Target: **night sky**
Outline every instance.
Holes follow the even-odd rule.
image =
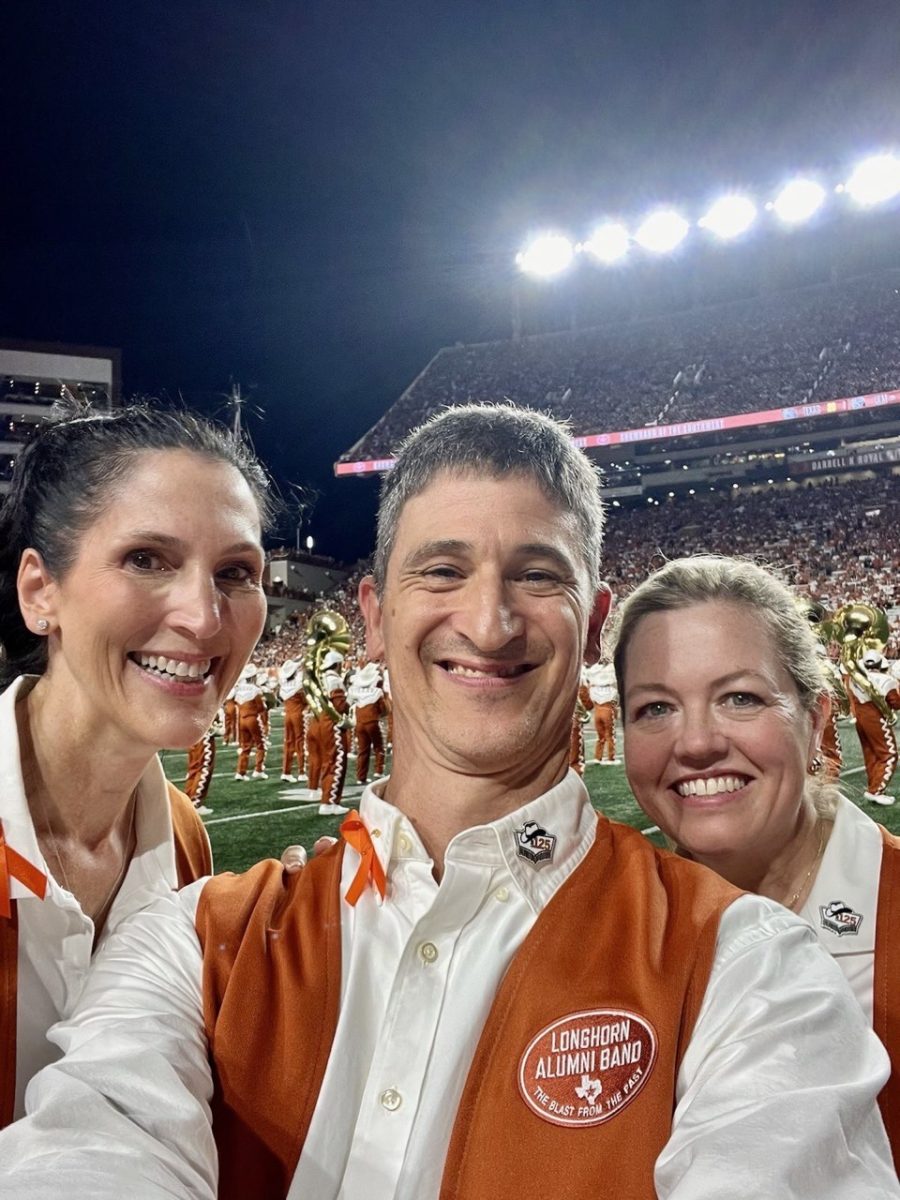
[[[125,392],[164,394],[213,412],[233,377],[266,415],[248,420],[255,445],[282,484],[303,484],[319,494],[305,527],[321,550],[349,560],[371,549],[372,482],[332,479],[332,464],[380,415],[441,345],[507,335],[512,257],[528,229],[552,219],[581,232],[608,209],[636,215],[661,200],[697,205],[723,186],[772,187],[797,168],[847,168],[864,153],[900,144],[900,21],[895,0],[696,0],[549,0],[504,4],[391,0],[382,3],[184,0],[169,3],[14,0],[3,13],[3,70],[0,336],[121,347]]]

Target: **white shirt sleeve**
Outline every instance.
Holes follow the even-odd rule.
[[[202,1016],[202,953],[192,920],[204,880],[176,894],[166,895],[122,924],[99,951],[73,1016],[49,1032],[67,1057],[38,1072],[25,1093],[28,1116],[0,1133],[0,1198],[10,1200],[164,1200],[215,1200],[218,1174],[209,1103],[213,1089]]]
[[[659,1200],[887,1200],[900,1194],[884,1129],[875,1101],[891,1069],[885,1051],[866,1023],[839,968],[820,946],[811,928],[785,909],[755,896],[744,896],[728,908],[721,921],[714,964],[694,1033],[682,1062],[677,1085],[677,1103],[670,1140],[656,1163],[655,1180]]]
[[[811,929],[787,911],[753,896],[737,900],[723,916],[709,988],[679,1074],[672,1135],[657,1163],[655,1178],[658,1200],[897,1200],[900,1193],[875,1099],[889,1072],[886,1054],[866,1025],[839,969],[819,946]],[[208,1107],[212,1091],[201,1012],[201,955],[192,917],[201,884],[160,900],[117,930],[99,956],[74,1017],[53,1031],[67,1058],[43,1070],[29,1086],[27,1101],[33,1115],[0,1133],[0,1198],[13,1200],[214,1200],[218,1175]]]

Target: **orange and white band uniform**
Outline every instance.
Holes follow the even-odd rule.
[[[339,804],[346,776],[348,752],[350,747],[350,733],[327,714],[311,716],[307,731],[308,773],[309,788],[315,791],[321,788],[323,804]],[[337,712],[345,715],[350,710],[341,678],[336,672],[325,672],[321,686]]]
[[[186,774],[187,776],[184,791],[196,807],[202,804],[208,794],[214,770],[216,754],[215,735],[212,730],[208,730],[201,739],[189,748]]]
[[[303,775],[305,768],[305,745],[304,716],[308,708],[307,700],[302,688],[302,682],[299,672],[290,679],[282,681],[279,688],[280,696],[284,705],[284,735],[282,765],[282,775],[294,774],[293,768],[296,761],[297,770],[296,775]]]
[[[348,689],[348,700],[353,709],[355,722],[354,729],[357,755],[356,764],[357,783],[367,783],[370,760],[374,754],[374,773],[377,778],[383,775],[385,763],[384,741],[379,720],[388,713],[383,690],[380,684],[378,665],[374,663],[369,663],[353,672]]]
[[[853,680],[848,677],[846,687],[852,713],[856,721],[856,728],[863,754],[867,780],[867,791],[874,795],[886,793],[897,765],[898,757],[897,745],[893,723]],[[870,670],[867,673],[872,684],[881,694],[891,710],[900,709],[900,689],[896,679],[886,673]]]
[[[594,664],[588,671],[591,699],[593,706],[593,719],[596,736],[594,755],[596,761],[614,761],[616,757],[616,721],[618,702],[618,695],[613,664]]]
[[[231,745],[238,742],[237,716],[237,704],[232,693],[223,703],[224,720],[223,745]]]
[[[266,704],[261,689],[253,682],[241,681],[234,690],[238,708],[239,751],[236,768],[238,774],[246,775],[251,751],[255,751],[254,770],[260,772],[265,769],[266,749],[265,731],[267,718]]]
[[[241,876],[217,876],[139,913],[85,986],[91,1022],[75,1018],[60,1031],[71,1048],[65,1071],[47,1071],[32,1091],[39,1117],[16,1126],[0,1157],[0,1191],[6,1169],[28,1184],[28,1200],[57,1200],[60,1178],[94,1200],[119,1200],[132,1179],[190,1179],[196,1196],[264,1200],[362,1196],[369,1200],[552,1196],[597,1200],[599,1169],[605,1194],[663,1199],[734,1196],[734,1180],[765,1180],[765,1195],[820,1200],[825,1177],[832,1195],[881,1200],[900,1195],[875,1100],[888,1074],[887,1059],[840,975],[805,922],[764,898],[736,893],[711,873],[652,847],[637,831],[597,818],[580,781],[571,773],[550,792],[491,824],[463,831],[448,845],[440,887],[414,825],[372,785],[363,795],[361,817],[388,881],[385,900],[370,885],[353,907],[343,899],[359,874],[360,852],[336,847],[293,877],[270,861]],[[553,841],[552,858],[538,867],[518,853],[521,833],[535,827]],[[218,1147],[208,1133],[210,1095]],[[538,1034],[547,1057],[534,1059]]]
[[[581,777],[584,773],[585,756],[584,733],[584,714],[590,710],[591,704],[588,685],[583,680],[579,688],[578,697],[578,704],[575,711],[570,736],[570,744],[569,767]]]

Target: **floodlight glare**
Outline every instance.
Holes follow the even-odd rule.
[[[656,253],[666,253],[678,246],[685,237],[689,227],[687,222],[679,213],[669,209],[661,209],[652,213],[643,221],[636,234],[636,240],[644,249]]]
[[[846,182],[845,189],[860,206],[869,206],[883,202],[892,198],[900,192],[900,160],[892,154],[881,154],[869,158],[860,163]]]
[[[798,178],[785,185],[779,193],[773,204],[773,208],[780,220],[789,224],[795,224],[809,219],[823,204],[825,197],[825,190],[820,184],[813,180]]]
[[[739,195],[725,195],[714,203],[708,212],[699,222],[700,226],[709,230],[723,240],[731,239],[745,232],[756,218],[756,207],[747,197]]]
[[[619,223],[610,222],[602,225],[595,229],[590,239],[581,247],[602,263],[612,263],[622,259],[627,254],[629,245],[629,235],[627,229]]]
[[[544,278],[548,278],[557,275],[570,266],[574,256],[574,248],[570,240],[559,234],[543,234],[534,238],[523,251],[516,256],[516,261],[522,272]]]

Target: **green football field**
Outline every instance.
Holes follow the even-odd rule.
[[[237,747],[225,746],[218,740],[214,776],[206,803],[214,812],[204,820],[211,838],[216,871],[242,871],[263,857],[278,857],[288,844],[300,843],[309,848],[321,834],[335,834],[341,818],[318,816],[318,802],[310,800],[304,784],[281,783],[282,713],[276,709],[271,716],[271,747],[268,754],[267,781],[234,781]],[[621,766],[590,766],[595,739],[591,724],[585,725],[588,765],[584,776],[595,807],[612,818],[646,830],[651,824],[632,798]],[[843,791],[862,804],[864,781],[861,752],[852,722],[841,722],[841,736],[844,752]],[[892,808],[864,804],[867,812],[893,832],[900,832],[900,803]],[[164,752],[162,756],[165,772],[176,785],[184,784],[186,753]],[[357,808],[362,790],[355,782],[355,760],[351,757],[343,802]]]

